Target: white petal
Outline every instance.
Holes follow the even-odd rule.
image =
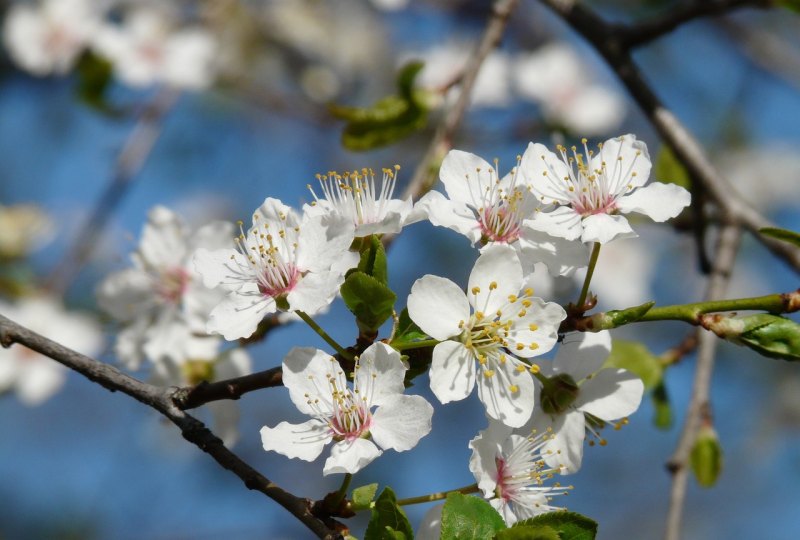
[[[337,443],[332,447],[330,456],[326,461],[323,471],[323,475],[342,473],[347,473],[354,474],[370,463],[383,453],[372,442],[364,439],[356,439],[352,441],[342,441]]]
[[[187,236],[187,228],[179,216],[170,210],[162,206],[156,206],[148,213],[148,220],[143,230],[138,252],[149,267],[166,268],[182,266],[187,254],[188,243]]]
[[[265,315],[276,311],[275,301],[260,294],[255,284],[247,284],[239,291],[230,293],[210,314],[206,330],[210,333],[222,334],[228,341],[251,336],[256,329],[259,323]]]
[[[479,432],[478,436],[471,440],[468,446],[473,450],[470,458],[469,467],[485,497],[489,498],[494,496],[497,485],[497,458],[503,441],[511,435],[512,429],[504,424],[490,419],[488,428]]]
[[[332,412],[331,389],[327,377],[332,376],[338,380],[344,379],[343,371],[334,358],[322,351],[311,347],[295,347],[287,355],[282,362],[283,374],[283,384],[289,390],[292,401],[301,412],[314,416],[321,410],[324,414]],[[312,408],[307,402],[319,400]]]
[[[626,218],[620,215],[594,214],[583,219],[583,232],[581,238],[582,242],[594,242],[605,243],[617,238],[626,238],[637,237],[636,233],[632,230]]]
[[[316,314],[332,303],[335,298],[344,279],[344,274],[331,271],[327,271],[319,273],[309,273],[301,278],[295,287],[286,297],[291,310],[302,311],[309,315]]]
[[[510,246],[498,244],[498,245],[489,246],[481,253],[474,266],[469,277],[468,290],[469,299],[476,311],[480,311],[486,314],[493,314],[503,306],[507,304],[509,295],[518,294],[523,282],[522,268],[515,249]],[[476,294],[472,294],[476,287],[480,291]]]
[[[566,318],[566,312],[559,304],[545,302],[536,296],[528,299],[531,303],[530,307],[525,309],[526,314],[522,317],[513,318],[513,323],[508,336],[509,348],[517,357],[529,358],[543,354],[552,349],[557,340],[560,323]],[[521,344],[523,348],[517,348],[517,344]]]
[[[110,274],[101,284],[97,290],[98,303],[102,309],[118,320],[123,322],[130,321],[145,314],[154,307],[155,301],[154,283],[152,277],[145,272],[137,268],[131,268]]]
[[[627,134],[622,136],[607,140],[603,143],[603,147],[592,160],[591,166],[593,170],[600,168],[605,162],[606,176],[610,182],[609,189],[610,193],[615,194],[623,193],[627,190],[629,185],[635,187],[643,185],[649,180],[651,164],[647,148],[644,142],[636,139],[635,135]]]
[[[378,446],[384,449],[393,449],[399,452],[406,451],[416,446],[420,439],[430,432],[433,407],[423,397],[415,395],[396,395],[386,400],[376,411],[373,416],[373,425],[369,428],[372,438]]]
[[[300,221],[297,215],[293,209],[278,199],[274,198],[268,197],[254,213],[252,222],[254,227],[263,227],[264,222],[269,222],[275,225],[283,223],[285,227],[292,228],[296,227]]]
[[[610,353],[611,347],[611,336],[607,330],[595,333],[587,332],[581,332],[567,336],[558,351],[553,363],[554,372],[569,374],[577,382],[596,372],[600,369]]]
[[[252,364],[251,359],[247,351],[241,348],[233,348],[220,355],[214,367],[215,377],[216,380],[222,380],[246,375],[252,373]]]
[[[637,212],[646,215],[656,222],[662,222],[675,217],[686,207],[691,204],[691,194],[683,188],[674,184],[667,184],[655,182],[647,186],[639,188],[629,194],[618,199],[617,206],[622,213]]]
[[[581,385],[579,395],[573,406],[582,411],[586,412],[606,421],[610,421],[629,416],[639,408],[644,390],[643,382],[639,377],[624,369],[603,369],[587,380]]]
[[[200,248],[205,248],[211,250],[228,248],[232,246],[235,233],[233,224],[226,221],[214,221],[203,226],[196,231],[192,236],[190,240],[190,250],[193,251]]]
[[[495,173],[490,179],[489,171],[494,169],[489,163],[474,154],[458,150],[450,150],[442,162],[439,175],[450,199],[477,208],[482,205],[477,202],[483,200],[484,189],[489,186],[492,181],[498,178]]]
[[[211,402],[206,405],[212,414],[213,424],[213,431],[223,442],[225,446],[230,448],[235,445],[239,438],[238,422],[240,417],[238,403],[228,400],[222,400],[220,401]]]
[[[486,367],[482,367],[477,375],[479,397],[484,405],[489,416],[511,427],[521,427],[530,419],[534,404],[533,396],[534,390],[533,378],[527,369],[521,370],[516,369],[521,363],[515,361],[509,356],[503,364],[496,363],[492,366],[494,373],[488,377]]]
[[[144,353],[143,346],[146,333],[149,327],[149,319],[145,318],[141,318],[118,333],[114,347],[114,352],[122,364],[129,370],[138,370],[144,357]]]
[[[241,253],[234,249],[223,249],[211,251],[202,247],[193,254],[193,266],[195,270],[202,278],[202,282],[206,287],[211,288],[222,286],[227,290],[236,290],[242,286],[246,277],[255,280],[255,276],[251,276],[244,270],[250,268],[247,260]]]
[[[587,266],[589,259],[589,247],[580,242],[566,240],[534,229],[527,225],[527,219],[523,226],[520,241],[520,256],[523,267],[527,269],[540,262],[545,264],[551,275],[558,276],[571,276],[576,269]]]
[[[463,203],[449,200],[442,194],[435,191],[430,191],[417,202],[414,211],[414,220],[428,219],[434,225],[448,228],[467,237],[473,244],[480,239],[480,227],[473,210]]]
[[[313,216],[303,221],[300,228],[297,251],[297,266],[304,271],[320,272],[328,269],[347,252],[354,238],[355,229],[353,224],[350,220],[340,216],[330,214],[325,216]]]
[[[569,167],[555,154],[539,143],[530,143],[522,157],[519,167],[520,174],[540,202],[544,204],[550,204],[554,202],[565,204],[569,202],[566,190],[567,183],[563,180],[570,177],[571,173]]]
[[[410,317],[422,330],[435,339],[443,340],[461,333],[458,323],[468,321],[470,314],[469,303],[462,289],[448,279],[431,275],[426,275],[416,281],[412,287],[407,303],[407,307]]]
[[[585,437],[585,420],[582,412],[573,410],[552,417],[537,408],[531,427],[538,433],[546,433],[548,427],[552,429],[552,436],[545,444],[542,450],[543,458],[548,465],[555,468],[563,467],[563,474],[573,473],[579,471],[581,465],[583,452],[583,445]]]
[[[19,371],[16,383],[17,394],[21,402],[29,406],[39,405],[57,392],[65,383],[67,375],[67,370],[63,365],[36,353],[36,358],[31,358],[26,361],[24,367]]]
[[[330,431],[326,423],[313,419],[301,424],[291,424],[283,421],[274,428],[262,427],[260,433],[264,450],[277,452],[289,458],[297,458],[307,461],[312,461],[320,455],[324,447],[331,439]]]
[[[570,206],[560,206],[549,212],[539,211],[535,213],[533,218],[524,222],[525,226],[538,231],[544,232],[550,235],[568,240],[575,240],[581,237],[583,231],[583,227],[581,215],[576,212]]]
[[[381,406],[387,399],[391,400],[405,391],[404,381],[406,368],[401,359],[400,353],[383,343],[376,342],[364,351],[360,357],[359,366],[355,376],[355,387],[364,395],[368,396],[370,406]]]
[[[445,341],[436,345],[433,352],[431,367],[429,372],[431,389],[442,404],[463,399],[469,395],[475,384],[475,360],[463,344],[452,341]]]

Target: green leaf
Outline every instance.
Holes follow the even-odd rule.
[[[609,358],[605,361],[605,366],[625,369],[635,374],[641,378],[644,383],[646,389],[650,389],[654,387],[661,381],[663,374],[663,368],[659,359],[642,344],[638,342],[614,339],[612,343],[612,349]]]
[[[662,145],[656,158],[655,171],[655,177],[659,182],[666,183],[672,183],[689,190],[691,189],[691,180],[689,175],[682,163],[677,159],[672,150],[668,145]]]
[[[81,56],[76,67],[78,82],[76,93],[79,99],[87,105],[103,113],[112,114],[117,112],[108,104],[105,94],[112,80],[113,66],[109,61],[89,51]]]
[[[356,271],[350,274],[346,279],[340,290],[343,299],[349,310],[355,315],[360,328],[377,331],[380,327],[392,314],[396,296],[392,290],[375,278],[360,271]]]
[[[388,285],[388,270],[385,250],[383,245],[379,238],[375,235],[371,235],[368,239],[365,239],[365,244],[362,248],[360,261],[358,265],[358,270],[377,279],[381,284]]]
[[[711,487],[715,484],[721,473],[723,465],[722,449],[716,433],[712,427],[708,426],[703,426],[699,432],[690,456],[690,461],[692,470],[699,485],[706,488]]]
[[[800,13],[800,0],[779,0],[777,4],[786,8],[792,11]]]
[[[429,336],[418,327],[409,316],[407,308],[404,308],[399,316],[398,325],[392,344],[407,343],[419,340],[429,339]]]
[[[496,534],[495,540],[560,540],[560,536],[557,530],[549,526],[543,525],[537,526],[516,526],[501,531]]]
[[[355,511],[364,510],[370,508],[378,487],[377,483],[367,484],[353,489],[351,497],[352,504]]]
[[[539,515],[533,518],[518,522],[511,528],[520,527],[526,527],[547,526],[553,528],[558,532],[560,540],[592,540],[596,537],[598,525],[594,520],[575,512],[563,511],[557,511]]]
[[[654,387],[651,393],[651,398],[653,402],[654,410],[653,422],[656,427],[663,430],[667,430],[671,428],[673,424],[673,415],[667,390],[663,380]]]
[[[397,505],[395,493],[387,486],[378,497],[372,509],[372,515],[365,533],[364,540],[400,540],[405,539],[410,540],[414,538],[413,530],[404,511]]]
[[[481,498],[464,495],[460,493],[449,493],[442,511],[441,530],[441,540],[481,540],[493,538],[496,533],[506,528],[503,518],[490,504]]]
[[[767,357],[792,361],[800,361],[800,325],[792,320],[781,316],[763,313],[741,317],[733,317],[717,315],[706,316],[702,321],[703,327],[714,332],[718,336],[739,345],[746,346]]]
[[[795,232],[779,228],[768,227],[759,229],[759,232],[764,235],[770,237],[790,243],[800,248],[800,233]]]

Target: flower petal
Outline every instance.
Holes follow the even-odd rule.
[[[655,182],[647,186],[639,188],[629,194],[618,199],[617,206],[622,213],[637,212],[645,215],[657,222],[662,222],[675,217],[686,207],[691,204],[691,194],[683,188],[674,184]]]
[[[407,307],[410,317],[422,330],[435,339],[443,340],[461,333],[460,323],[468,320],[470,315],[469,303],[462,289],[448,279],[431,275],[426,275],[416,281],[412,287],[407,303]]]
[[[554,373],[567,373],[577,382],[596,372],[600,369],[610,353],[611,347],[611,337],[609,331],[602,331],[597,333],[585,332],[571,335],[564,340],[557,353],[553,363]]]
[[[210,250],[202,248],[196,251],[193,256],[193,265],[195,270],[202,278],[203,284],[209,288],[220,286],[229,291],[239,290],[246,281],[257,279],[251,273],[248,260],[236,249],[228,249]]]
[[[337,443],[332,447],[330,456],[326,461],[323,471],[323,475],[342,473],[347,473],[354,474],[370,463],[382,454],[382,451],[375,446],[371,441],[364,439],[356,439],[351,441],[342,441]]]
[[[494,497],[497,484],[497,459],[502,443],[511,435],[512,429],[504,424],[490,419],[487,429],[480,431],[477,437],[471,440],[468,445],[472,450],[469,464],[469,468],[476,480],[479,488],[487,498]]]
[[[309,273],[302,277],[293,290],[289,292],[286,298],[292,311],[302,311],[309,315],[316,314],[333,302],[344,279],[344,273],[328,271],[317,273]]]
[[[536,263],[545,263],[550,274],[554,276],[571,276],[577,269],[588,265],[589,257],[589,247],[579,241],[571,241],[556,237],[528,226],[526,221],[523,225],[520,240],[520,258],[524,268],[530,268]]]
[[[566,313],[562,307],[556,303],[544,302],[541,298],[534,297],[527,299],[531,303],[529,307],[523,310],[526,315],[512,319],[513,324],[507,337],[509,344],[509,348],[517,357],[529,358],[543,354],[551,350],[557,341],[559,324],[566,318]],[[523,348],[518,348],[516,344],[521,344]]]
[[[235,445],[239,438],[239,434],[238,425],[240,416],[238,404],[236,402],[227,400],[211,402],[206,405],[211,413],[213,421],[213,428],[214,432],[223,442],[226,447],[231,447]]]
[[[148,213],[148,220],[143,229],[139,246],[138,252],[148,267],[162,268],[179,267],[183,265],[183,261],[186,257],[188,245],[187,238],[187,228],[178,215],[163,206],[156,206]]]
[[[519,167],[520,173],[527,184],[538,200],[545,204],[558,203],[567,204],[570,200],[566,191],[567,185],[564,179],[571,177],[571,172],[568,166],[555,154],[540,143],[530,143],[522,157]]]
[[[477,376],[479,398],[484,405],[489,416],[511,427],[521,427],[530,419],[534,404],[532,397],[534,392],[533,378],[527,369],[517,369],[524,368],[522,363],[512,359],[512,357],[507,357],[504,363],[494,362],[490,371],[484,365]]]
[[[57,392],[66,381],[68,371],[64,366],[46,357],[36,354],[36,358],[31,358],[26,361],[18,373],[16,384],[17,395],[22,403],[29,406],[39,405]]]
[[[320,455],[325,445],[331,441],[331,434],[327,425],[319,420],[313,419],[301,424],[291,424],[283,421],[274,428],[262,427],[260,433],[264,450],[277,452],[289,458],[297,458],[307,461],[312,461]]]
[[[123,322],[130,321],[145,314],[155,306],[155,296],[153,278],[144,271],[137,268],[129,268],[112,274],[105,279],[97,289],[97,297],[99,306],[114,318]]]
[[[417,220],[427,219],[434,225],[448,228],[467,237],[473,244],[480,239],[480,227],[473,210],[463,203],[449,200],[441,193],[434,191],[430,191],[419,200],[414,208],[412,219]]]
[[[359,361],[359,369],[356,371],[354,385],[360,392],[362,396],[368,397],[368,406],[380,406],[398,395],[402,395],[405,389],[404,382],[406,368],[401,359],[400,353],[382,342],[375,342],[361,354]]]
[[[468,285],[468,297],[475,310],[488,314],[493,314],[499,309],[508,303],[508,296],[519,294],[523,281],[522,268],[516,250],[510,246],[501,244],[486,247],[477,260],[470,274]],[[480,292],[474,293],[475,289]]]
[[[299,269],[305,271],[320,272],[328,269],[347,252],[354,238],[355,229],[351,221],[335,214],[330,214],[323,216],[315,216],[305,219],[301,225],[298,238],[297,255],[296,261]]]
[[[378,446],[384,449],[392,449],[400,452],[409,450],[418,444],[420,439],[430,432],[433,407],[423,397],[415,395],[396,395],[385,400],[373,415],[373,425],[369,428],[372,438]]]
[[[637,236],[630,226],[626,218],[620,215],[598,214],[594,214],[583,219],[583,232],[580,239],[585,243],[592,242],[606,243],[617,238],[631,238]]]
[[[463,203],[473,208],[479,208],[485,189],[497,178],[497,174],[490,175],[489,171],[494,171],[493,167],[487,162],[475,154],[458,150],[451,150],[445,157],[441,166],[439,175],[450,200]]]
[[[452,341],[445,341],[436,345],[433,352],[431,367],[429,372],[430,380],[430,388],[442,404],[463,399],[469,395],[475,384],[475,361],[473,357],[463,344]]]
[[[265,315],[275,312],[277,308],[274,299],[266,297],[260,294],[255,283],[247,283],[241,290],[231,293],[218,305],[210,313],[206,331],[223,335],[228,341],[251,336]]]
[[[645,142],[637,140],[635,135],[628,134],[605,141],[601,149],[592,160],[591,167],[593,171],[604,167],[609,184],[607,188],[611,195],[624,193],[630,188],[627,186],[637,187],[645,184],[649,178],[651,167],[651,162]]]
[[[583,227],[581,215],[568,206],[560,206],[548,212],[541,211],[537,211],[532,219],[523,221],[525,226],[544,233],[571,241],[580,238],[583,232]]]
[[[548,428],[552,430],[552,434],[549,440],[543,445],[542,452],[543,458],[550,467],[556,468],[563,467],[562,474],[567,474],[577,472],[581,466],[583,451],[583,445],[585,437],[585,422],[583,413],[575,410],[570,410],[562,414],[552,416],[544,413],[541,409],[537,409],[529,426],[535,433],[547,433]]]
[[[335,379],[344,379],[344,374],[340,367],[333,357],[323,351],[310,347],[295,347],[287,355],[282,362],[283,384],[289,391],[291,400],[300,411],[309,415],[316,416],[319,412],[328,413],[332,412],[331,394],[329,380],[331,376]],[[308,402],[314,402],[313,406]]]
[[[603,369],[587,380],[581,385],[579,395],[573,406],[578,409],[606,421],[610,421],[629,416],[639,408],[644,390],[644,384],[638,376],[624,369]]]

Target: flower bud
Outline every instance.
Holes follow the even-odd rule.
[[[560,374],[553,377],[549,378],[543,384],[541,399],[542,410],[549,414],[556,414],[563,413],[575,400],[578,396],[579,388],[572,377],[567,374]]]
[[[800,325],[789,319],[775,315],[763,313],[739,318],[717,315],[706,315],[701,318],[701,325],[722,338],[739,345],[746,346],[767,357],[792,361],[800,361]]]
[[[699,485],[703,487],[712,487],[716,482],[722,470],[723,462],[722,449],[717,434],[711,425],[704,425],[700,429],[696,440],[691,452],[690,459],[692,470]]]

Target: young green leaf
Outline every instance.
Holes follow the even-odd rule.
[[[768,227],[759,229],[759,232],[764,235],[770,237],[790,243],[800,248],[800,233],[784,229],[778,228]]]
[[[648,350],[646,346],[638,342],[614,339],[612,343],[612,349],[608,358],[605,363],[605,367],[614,367],[628,370],[640,377],[645,385],[645,389],[650,389],[654,387],[661,381],[663,374],[663,368],[661,363],[657,357]]]
[[[723,462],[722,449],[715,430],[709,426],[703,426],[699,432],[690,456],[690,461],[692,470],[699,485],[706,488],[711,487],[716,483],[722,470]]]
[[[365,244],[362,248],[360,261],[358,265],[358,270],[377,279],[381,284],[388,285],[388,270],[385,250],[383,245],[377,235],[372,235],[367,239],[365,239]]]
[[[355,488],[352,492],[351,499],[353,507],[353,510],[358,511],[370,508],[372,502],[377,491],[378,484],[376,483],[366,485]]]
[[[575,512],[563,511],[558,511],[537,515],[539,516],[515,523],[512,528],[523,527],[530,527],[547,526],[557,531],[559,536],[560,540],[592,540],[596,537],[598,525],[594,520]]]
[[[538,525],[534,526],[524,526],[514,527],[500,531],[494,536],[495,540],[560,540],[561,538],[557,530],[547,525]]]
[[[673,424],[673,416],[668,393],[663,380],[654,387],[651,393],[651,398],[653,402],[654,410],[653,422],[656,427],[663,430],[667,430],[671,428]]]
[[[349,310],[355,315],[360,328],[377,331],[380,327],[392,314],[396,296],[394,292],[375,278],[359,270],[349,275],[340,289],[342,297]]]
[[[460,493],[450,493],[443,508],[441,526],[441,540],[480,540],[493,538],[497,532],[506,528],[503,518],[490,504],[481,498],[464,495]]]
[[[410,540],[414,538],[413,530],[404,511],[397,505],[395,493],[390,488],[386,486],[376,500],[372,510],[372,515],[365,533],[364,540]]]
[[[396,332],[392,342],[393,344],[406,343],[430,338],[410,319],[407,308],[404,308],[399,316],[398,324]]]
[[[682,163],[676,157],[670,147],[666,145],[662,145],[658,153],[656,160],[654,173],[657,180],[663,183],[672,183],[691,191],[691,180],[689,175]]]

